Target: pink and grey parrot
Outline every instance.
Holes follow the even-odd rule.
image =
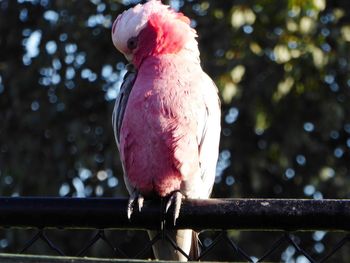
[[[197,198],[204,199],[209,197],[214,183],[220,133],[220,105],[217,88],[208,75],[203,72],[200,63],[196,31],[190,27],[190,21],[187,17],[156,0],[151,0],[144,4],[139,4],[119,15],[112,26],[112,39],[115,46],[135,68],[126,74],[114,109],[112,123],[123,167],[125,183],[130,195],[127,213],[129,220],[135,205],[141,210],[144,198],[160,197],[168,200],[165,210],[167,211],[170,206],[174,206],[174,224],[179,214],[182,198]],[[169,231],[179,248],[189,255],[195,256],[198,248],[196,233],[189,229]],[[186,257],[165,240],[161,240],[152,247],[156,258],[186,261]],[[149,231],[151,239],[157,232]]]

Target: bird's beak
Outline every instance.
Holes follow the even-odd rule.
[[[128,62],[132,62],[133,56],[132,54],[125,54],[125,56],[128,61]]]

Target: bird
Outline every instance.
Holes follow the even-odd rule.
[[[130,8],[119,14],[113,23],[111,31],[113,44],[127,59],[129,65],[113,110],[112,123],[123,169],[125,185],[130,195],[127,208],[127,218],[131,218],[136,206],[140,212],[145,199],[159,198],[166,201],[165,214],[170,207],[174,207],[173,224],[175,224],[180,212],[182,199],[209,199],[213,187],[218,156],[221,126],[221,114],[218,90],[214,82],[202,69],[196,31],[191,25],[191,19],[158,0],[151,0]],[[185,261],[198,257],[198,234],[190,229],[178,229],[168,231],[176,246],[162,239],[153,245],[153,251],[156,258],[164,260],[174,260]],[[158,232],[148,231],[150,238],[154,238]]]

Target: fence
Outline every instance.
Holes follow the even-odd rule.
[[[160,202],[156,200],[146,202],[141,212],[136,211],[132,216],[132,220],[128,220],[126,216],[127,199],[97,198],[47,198],[18,197],[14,198],[0,198],[0,225],[7,231],[4,235],[12,231],[30,231],[29,238],[21,244],[16,244],[17,251],[4,246],[1,242],[7,242],[8,236],[0,240],[0,247],[7,248],[2,251],[16,253],[30,253],[37,243],[45,244],[49,251],[55,254],[63,256],[67,255],[86,256],[97,246],[99,251],[108,249],[111,253],[108,257],[119,258],[152,258],[151,245],[163,238],[167,239],[176,249],[176,244],[168,236],[166,231],[176,228],[189,228],[204,231],[200,236],[202,249],[199,257],[191,260],[238,260],[250,262],[276,261],[295,262],[344,262],[350,255],[347,245],[350,237],[347,233],[350,229],[350,200],[312,200],[290,199],[221,199],[199,200],[185,200],[175,227],[172,225],[171,214],[163,215]],[[127,238],[115,241],[113,231],[120,232],[121,228],[129,233],[139,230],[152,229],[160,229],[162,219],[165,219],[165,227],[153,240],[149,241],[143,232],[144,240],[136,251],[136,242],[129,242],[133,247],[125,249],[123,243]],[[67,253],[61,246],[65,247],[67,242],[75,238],[75,232],[72,238],[65,237],[63,244],[54,235],[57,230],[62,237],[61,231],[76,231],[76,229],[90,232],[77,242],[72,242],[79,249]],[[249,233],[250,241],[240,242],[237,237],[237,233]],[[257,249],[251,249],[254,238],[250,231],[259,236],[258,240]],[[303,242],[305,237],[310,239],[310,234],[313,238],[314,243]],[[332,234],[336,234],[334,238],[330,238]],[[227,251],[222,253],[224,246]]]

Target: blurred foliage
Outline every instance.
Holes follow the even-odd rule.
[[[223,1],[171,0],[170,4],[190,17],[197,31],[203,67],[219,86],[223,112],[221,148],[213,197],[337,198],[349,198],[350,182],[349,170],[350,144],[350,13],[350,1],[302,0],[247,0]],[[127,195],[122,180],[122,172],[111,126],[111,112],[123,76],[125,59],[113,47],[110,35],[110,26],[117,14],[139,1],[95,0],[86,1],[42,0],[0,0],[0,194],[6,195],[115,196]]]

